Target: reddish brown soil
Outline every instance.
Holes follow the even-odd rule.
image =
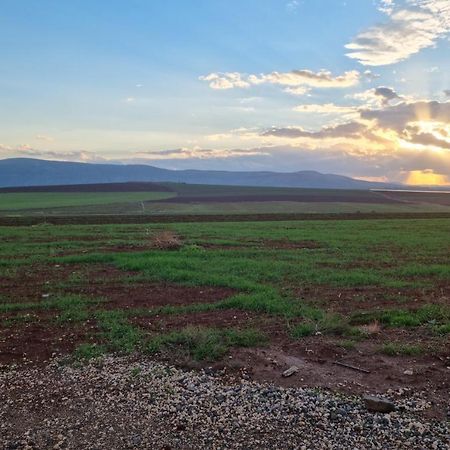
[[[224,299],[236,293],[231,289],[215,287],[189,287],[166,284],[147,283],[137,284],[126,284],[113,282],[109,283],[101,283],[99,284],[91,283],[78,288],[70,288],[71,292],[77,293],[98,298],[103,298],[108,301],[102,304],[102,308],[107,309],[151,308],[170,305],[177,306],[198,303],[213,303]]]
[[[212,366],[216,368],[227,367],[233,374],[245,369],[252,379],[274,382],[288,386],[319,386],[348,393],[381,392],[391,388],[412,388],[416,391],[426,391],[425,396],[435,402],[434,415],[444,410],[450,388],[450,345],[448,338],[432,337],[426,329],[382,329],[365,340],[355,343],[354,348],[346,349],[339,343],[345,338],[318,335],[296,340],[289,336],[288,325],[283,319],[237,310],[220,310],[192,314],[133,317],[129,320],[151,334],[168,332],[191,325],[197,326],[227,328],[258,328],[268,335],[270,344],[267,348],[233,350],[229,356]],[[86,267],[80,265],[56,266],[19,270],[14,279],[3,279],[0,285],[0,296],[16,301],[39,301],[45,292],[74,292],[95,298],[104,297],[107,301],[98,307],[110,309],[151,308],[166,305],[183,305],[219,301],[235,293],[231,289],[191,287],[145,283],[126,284],[128,273],[107,265],[93,265]],[[59,326],[54,320],[55,311],[39,312],[33,311],[34,320],[0,326],[0,364],[47,361],[53,354],[70,354],[78,344],[99,339],[93,322],[75,326]],[[448,302],[449,287],[443,286],[435,289],[421,290],[391,290],[382,288],[334,289],[323,287],[297,290],[297,297],[319,303],[328,310],[348,315],[356,310],[371,310],[393,308],[415,308],[425,303]],[[393,341],[422,346],[425,352],[417,357],[386,356],[379,352],[384,343]],[[204,365],[181,360],[175,354],[162,356],[175,364],[198,367]],[[283,370],[294,364],[300,368],[299,373],[288,379],[280,377]],[[68,280],[74,274],[80,276],[79,285],[72,283],[62,289],[56,284]],[[366,373],[335,365],[337,360],[371,371]],[[18,314],[3,314],[1,319],[11,318]],[[406,369],[413,369],[413,375],[403,374]]]
[[[53,357],[59,355],[63,355],[72,353],[78,344],[93,341],[95,328],[94,324],[88,322],[76,327],[67,325],[59,326],[50,320],[38,319],[38,321],[24,324],[16,324],[15,326],[6,328],[0,328],[0,366],[14,363],[18,364],[35,363],[41,363],[49,360]]]
[[[187,314],[171,315],[161,315],[150,317],[133,317],[131,321],[142,328],[152,333],[165,333],[191,326],[221,328],[259,328],[267,331],[267,326],[276,323],[275,319],[252,313],[245,311],[231,309],[214,311]]]
[[[390,309],[407,309],[412,310],[417,309],[425,304],[449,304],[450,300],[450,286],[444,285],[429,289],[397,289],[382,287],[372,287],[332,288],[324,286],[314,287],[308,287],[294,290],[297,297],[310,303],[324,308],[332,312],[340,313],[346,315],[352,314],[356,311],[372,311]]]

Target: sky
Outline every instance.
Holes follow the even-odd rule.
[[[450,184],[450,0],[71,0],[0,0],[0,158],[21,157],[89,162],[142,163],[173,169],[266,170],[285,172],[309,170],[346,175],[361,179],[439,185]]]

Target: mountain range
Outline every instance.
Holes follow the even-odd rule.
[[[314,171],[300,171],[288,173],[283,173],[267,171],[241,171],[185,170],[170,170],[147,165],[98,164],[60,161],[53,161],[25,158],[0,159],[0,187],[56,185],[98,183],[142,182],[150,181],[157,182],[174,182],[194,184],[287,187],[341,189],[354,189],[397,188],[402,186],[386,183],[370,182],[334,174],[324,174]]]

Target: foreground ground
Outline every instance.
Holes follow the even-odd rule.
[[[380,220],[154,224],[128,225],[0,227],[0,317],[1,411],[6,448],[22,448],[28,432],[37,449],[55,446],[59,438],[72,447],[93,435],[101,448],[118,446],[123,439],[139,439],[152,439],[164,448],[209,448],[213,438],[239,446],[246,435],[254,436],[253,447],[298,448],[302,419],[310,428],[320,414],[314,433],[322,433],[319,448],[348,448],[369,448],[386,439],[386,448],[444,448],[450,389],[450,264],[450,219],[421,219],[415,220]],[[388,417],[364,413],[355,398],[366,393],[383,393],[405,407]],[[219,408],[209,435],[201,435],[214,393],[228,398]],[[208,369],[208,375],[174,372],[169,366],[185,369]],[[281,377],[282,372],[294,364],[300,371],[288,378]],[[235,417],[249,413],[254,419],[243,427]],[[374,426],[374,442],[364,441],[365,429]],[[346,420],[333,413],[333,405],[350,413]],[[180,429],[173,430],[166,417],[181,419]],[[285,425],[290,429],[292,440],[279,440]],[[101,359],[110,354],[133,355],[130,359]],[[193,423],[182,424],[189,411],[196,413]],[[114,434],[105,425],[113,421],[121,431]],[[306,448],[313,448],[308,433],[302,434]],[[47,365],[58,354],[64,358],[59,364]],[[20,422],[24,416],[34,418],[30,426]],[[188,387],[179,384],[178,377],[186,377]],[[100,424],[96,435],[91,428],[93,421]],[[348,434],[333,436],[334,430],[346,430]],[[316,387],[327,393],[314,398]],[[144,428],[151,420],[154,427]],[[273,428],[263,427],[266,420]]]
[[[368,412],[357,398],[347,398],[316,390],[297,388],[285,388],[251,382],[244,371],[239,377],[228,377],[226,371],[186,372],[146,360],[127,358],[107,358],[80,368],[55,364],[42,369],[30,369],[0,374],[0,433],[5,449],[120,449],[133,448],[166,449],[369,449],[413,448],[448,449],[450,429],[447,423],[427,420],[417,414],[428,406],[419,396],[400,390],[389,394],[395,400],[398,410],[389,414],[373,414]]]

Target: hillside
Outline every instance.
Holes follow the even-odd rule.
[[[0,160],[0,187],[83,184],[96,183],[115,183],[144,181],[161,182],[172,182],[196,184],[228,185],[239,186],[261,186],[342,189],[358,189],[387,188],[393,186],[388,184],[362,181],[339,175],[331,174],[324,174],[313,171],[301,171],[289,173],[266,172],[240,172],[197,170],[169,170],[146,165],[131,165],[93,164],[73,162],[64,162],[22,158]]]

